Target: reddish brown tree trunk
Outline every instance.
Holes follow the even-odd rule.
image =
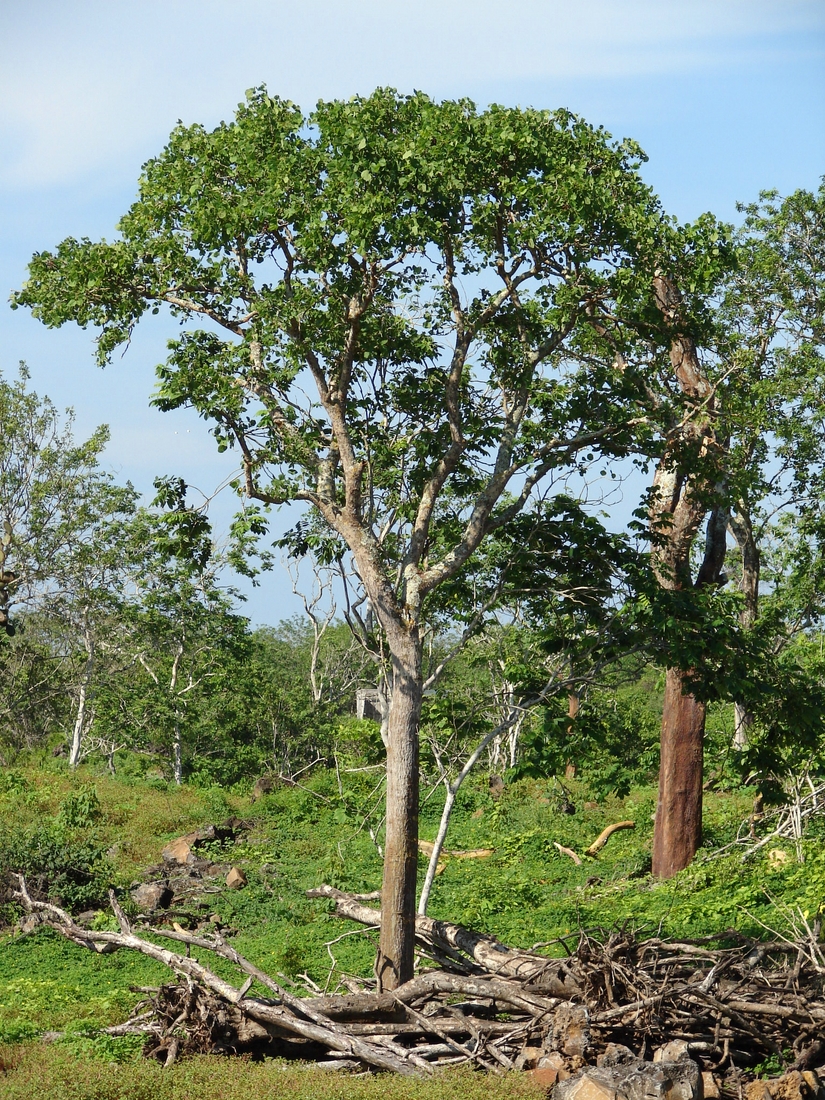
[[[715,406],[713,391],[705,374],[692,337],[679,331],[681,319],[681,295],[670,278],[660,274],[653,282],[657,305],[672,328],[670,360],[680,391],[694,404],[695,414],[676,423],[655,475],[650,510],[651,529],[659,535],[652,554],[658,580],[664,589],[676,590],[691,587],[691,548],[707,509],[710,485],[682,472],[677,456],[680,446],[690,444],[706,455],[718,444],[714,428]],[[682,690],[688,672],[680,669],[667,670],[660,745],[659,795],[656,814],[653,850],[653,874],[666,879],[690,864],[701,841],[703,744],[706,706]],[[726,510],[718,506],[711,513],[704,558],[696,584],[718,583],[725,555]]]
[[[661,736],[661,754],[659,778],[659,791],[654,836],[652,872],[656,877],[669,878],[689,864],[701,843],[703,754],[703,746],[706,706],[692,695],[682,693],[685,673],[677,669],[667,669]]]
[[[413,978],[418,850],[419,761],[419,727],[422,699],[421,646],[417,630],[405,636],[390,638],[393,651],[393,684],[390,705],[387,752],[386,834],[381,902],[382,916],[376,971],[380,989],[391,990]]]

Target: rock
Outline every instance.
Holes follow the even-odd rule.
[[[688,1042],[681,1040],[672,1040],[656,1050],[653,1056],[654,1063],[659,1062],[677,1062],[690,1057]]]
[[[168,843],[163,849],[162,858],[165,863],[183,866],[192,865],[198,861],[193,850],[206,843],[213,841],[224,841],[233,838],[234,830],[227,824],[220,826],[212,824],[207,824]],[[205,865],[210,861],[199,861]]]
[[[274,790],[276,785],[274,780],[269,776],[262,776],[257,779],[252,789],[250,798],[250,802],[254,803],[264,796]]]
[[[36,930],[40,924],[39,914],[35,913],[25,915],[18,920],[18,928],[23,935],[28,934]]]
[[[763,1079],[750,1082],[745,1089],[745,1100],[812,1100],[822,1094],[822,1086],[816,1074],[809,1070],[802,1071],[792,1070],[778,1078],[767,1080]]]
[[[690,1059],[674,1062],[651,1063],[635,1058],[629,1062],[612,1066],[586,1067],[570,1078],[557,1084],[553,1093],[553,1100],[702,1100],[702,1078],[697,1064]]]
[[[552,1030],[549,1037],[551,1049],[570,1056],[584,1057],[591,1041],[589,1013],[585,1006],[572,1003],[561,1003],[554,1013]]]
[[[720,1100],[721,1092],[717,1081],[713,1074],[709,1071],[702,1072],[703,1092],[704,1100]]]
[[[608,1043],[605,1048],[604,1052],[597,1057],[597,1066],[602,1067],[610,1067],[634,1063],[639,1060],[637,1055],[629,1048],[621,1044],[612,1043]]]
[[[87,910],[78,914],[74,917],[75,923],[87,929],[101,913],[101,910]]]
[[[537,1046],[525,1046],[515,1060],[515,1068],[520,1071],[532,1069],[536,1067],[543,1053],[542,1047]]]
[[[790,855],[784,850],[780,848],[774,848],[768,851],[767,856],[768,863],[770,871],[777,871],[782,869],[788,865],[791,861]]]
[[[130,891],[130,896],[139,909],[149,912],[159,908],[164,909],[168,907],[173,898],[173,892],[166,882],[156,882],[152,883],[144,883]]]
[[[182,866],[193,863],[195,859],[192,849],[196,840],[196,834],[191,833],[173,840],[165,846],[162,852],[162,858],[165,863],[176,864]]]
[[[538,1086],[549,1090],[561,1079],[560,1075],[561,1071],[556,1067],[552,1066],[543,1066],[539,1065],[527,1072],[532,1079]]]
[[[619,1095],[610,1080],[602,1075],[602,1071],[590,1068],[558,1083],[553,1092],[553,1100],[618,1100]]]
[[[242,870],[233,866],[226,876],[225,883],[229,889],[241,889],[247,884],[247,880],[246,876]]]
[[[564,1057],[558,1051],[540,1056],[533,1069],[527,1071],[538,1085],[548,1089],[571,1076],[566,1066]]]

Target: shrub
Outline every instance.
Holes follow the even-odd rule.
[[[92,832],[82,835],[69,826],[65,818],[59,816],[51,821],[22,827],[0,826],[0,881],[3,887],[4,915],[7,921],[17,914],[16,907],[9,908],[11,892],[16,886],[12,873],[23,873],[32,897],[48,900],[74,911],[97,907],[104,903],[112,872],[103,844]]]

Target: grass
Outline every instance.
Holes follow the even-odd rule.
[[[32,1096],[52,1100],[234,1100],[245,1095],[263,1100],[385,1100],[389,1083],[385,1075],[352,1076],[274,1061],[257,1063],[240,1059],[197,1057],[166,1070],[147,1061],[123,1066],[79,1055],[59,1046],[30,1045],[0,1048],[0,1100],[32,1100]],[[461,1069],[424,1081],[393,1077],[391,1085],[393,1100],[482,1100],[537,1100],[546,1094],[527,1074],[515,1074],[495,1080]]]
[[[732,927],[759,936],[766,926],[784,927],[793,906],[815,915],[825,900],[825,846],[817,835],[806,842],[806,862],[771,866],[766,855],[743,867],[738,856],[695,864],[668,882],[655,882],[648,876],[655,790],[646,787],[595,802],[585,784],[567,784],[577,811],[566,814],[554,780],[521,780],[494,800],[481,777],[461,790],[448,842],[453,849],[492,847],[495,854],[484,860],[448,859],[432,894],[431,916],[456,920],[523,947],[578,930],[625,922],[670,935],[700,935]],[[321,987],[335,987],[339,973],[371,974],[375,934],[334,918],[331,903],[306,899],[305,890],[322,882],[359,893],[379,887],[382,861],[361,820],[375,781],[369,774],[346,775],[340,791],[334,773],[319,771],[301,788],[280,788],[252,806],[246,793],[181,789],[83,772],[72,779],[59,771],[23,769],[7,774],[0,790],[0,857],[36,828],[64,839],[70,854],[85,843],[107,853],[105,869],[123,895],[141,867],[157,862],[169,838],[233,812],[250,821],[250,829],[235,844],[212,847],[212,857],[244,867],[249,886],[211,896],[208,908],[234,929],[237,948],[265,969],[293,980],[304,972]],[[128,987],[159,984],[169,973],[136,953],[97,956],[44,929],[23,937],[11,932],[0,940],[0,1042],[6,1042],[0,1097],[143,1097],[218,1097],[253,1090],[256,1096],[371,1097],[382,1086],[379,1079],[331,1077],[293,1067],[196,1059],[166,1074],[140,1060],[136,1042],[95,1035],[94,1029],[124,1019],[138,998]],[[752,805],[752,791],[709,794],[705,814],[706,836],[715,847],[730,839]],[[554,840],[582,853],[608,822],[635,819],[636,829],[616,833],[598,857],[577,866],[553,847]],[[462,1095],[532,1096],[527,1081],[492,1086],[470,1075],[456,1078]],[[443,1084],[392,1082],[395,1096],[456,1096]],[[421,838],[435,837],[441,805],[438,795],[423,805]],[[67,1038],[51,1047],[26,1044],[46,1030],[64,1031]],[[37,1064],[46,1085],[33,1090]]]

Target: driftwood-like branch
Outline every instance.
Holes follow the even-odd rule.
[[[603,848],[611,836],[616,832],[620,830],[631,829],[635,829],[635,822],[628,820],[614,823],[608,826],[601,832],[597,838],[586,850],[586,855],[593,857]]]
[[[18,876],[19,888],[15,893],[29,912],[42,914],[47,924],[75,943],[96,949],[98,944],[109,945],[109,949],[128,948],[152,958],[215,994],[227,1003],[242,1006],[242,1013],[258,1023],[273,1025],[285,1031],[313,1041],[372,1066],[406,1075],[416,1075],[419,1071],[411,1062],[386,1048],[347,1034],[331,1020],[307,1004],[281,991],[279,997],[281,1005],[265,1003],[255,998],[246,997],[241,988],[234,987],[194,959],[167,950],[137,936],[132,931],[110,932],[86,930],[77,925],[66,912],[55,906],[30,899],[23,876]],[[202,938],[167,932],[167,936],[229,956],[221,950],[223,945]],[[122,915],[119,906],[115,910],[120,922]],[[232,961],[237,963],[240,956],[234,953]],[[265,983],[272,986],[271,978]]]
[[[549,959],[532,952],[509,948],[493,937],[477,933],[451,922],[435,920],[419,914],[416,918],[416,936],[420,944],[440,957],[446,955],[492,975],[526,981],[553,997],[570,998],[582,993],[569,960]],[[306,892],[309,898],[328,898],[335,901],[337,915],[373,927],[380,927],[381,911],[364,905],[334,887],[323,885]]]
[[[606,827],[585,851],[585,856],[594,857],[604,847],[608,840],[616,831],[635,828],[635,822],[629,820],[614,823]],[[577,865],[582,865],[582,858],[572,849],[554,840],[553,844],[559,853],[568,857]]]
[[[554,846],[561,854],[566,856],[573,860],[576,865],[582,865],[582,859],[576,852],[570,848],[562,845],[559,842],[553,841]]]
[[[440,854],[443,856],[462,859],[475,858],[485,858],[494,854],[494,849],[484,848],[485,849],[455,850],[442,849]],[[419,850],[426,856],[432,856],[435,847],[435,843],[419,840],[418,845]]]
[[[729,930],[721,937],[684,942],[637,938],[626,929],[595,937],[580,933],[565,959],[547,959],[533,952],[514,949],[456,924],[419,917],[415,929],[423,952],[444,961],[444,968],[426,970],[391,993],[361,992],[352,978],[343,982],[350,993],[297,998],[217,934],[151,928],[151,933],[187,946],[186,956],[137,935],[114,895],[111,902],[121,930],[97,933],[78,926],[63,908],[31,898],[21,877],[17,896],[28,911],[71,941],[97,951],[129,948],[165,964],[180,979],[157,988],[134,990],[144,995],[128,1021],[106,1030],[110,1034],[144,1034],[146,1053],[166,1066],[193,1052],[252,1052],[322,1060],[326,1066],[368,1067],[410,1075],[432,1074],[434,1067],[470,1062],[490,1073],[536,1065],[545,1057],[564,1075],[597,1064],[611,1043],[646,1052],[646,1057],[677,1038],[704,1072],[714,1074],[725,1095],[737,1095],[743,1080],[770,1056],[805,1077],[803,1084],[816,1093],[819,1087],[811,1070],[825,1066],[823,960],[819,925],[788,911],[791,932],[761,943]],[[326,885],[309,894],[334,901],[337,913],[371,927],[380,922],[380,911]],[[223,979],[190,954],[216,953],[241,975],[237,982]],[[808,1095],[780,1089],[773,1096]]]

